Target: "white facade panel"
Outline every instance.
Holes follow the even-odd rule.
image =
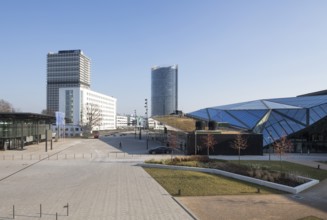
[[[116,124],[117,128],[123,128],[128,127],[128,116],[122,115],[117,115],[116,118]]]
[[[81,125],[87,121],[87,106],[93,105],[97,107],[99,111],[101,116],[101,120],[99,126],[94,127],[93,130],[105,130],[116,129],[116,98],[92,91],[92,90],[86,88],[76,87],[70,88],[59,88],[59,111],[65,112],[66,116],[71,119],[74,125]]]

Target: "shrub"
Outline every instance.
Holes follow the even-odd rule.
[[[204,162],[206,163],[210,161],[209,157],[206,155],[193,155],[189,158],[192,160],[200,162]]]

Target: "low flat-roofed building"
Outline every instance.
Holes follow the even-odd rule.
[[[46,115],[31,113],[0,113],[0,150],[23,149],[25,145],[32,143],[38,143],[46,139],[46,131],[51,130],[51,126],[55,121],[55,117]]]

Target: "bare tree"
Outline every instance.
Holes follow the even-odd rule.
[[[13,108],[12,104],[2,99],[0,99],[0,112],[15,112],[14,108]]]
[[[238,151],[239,161],[239,165],[240,163],[240,154],[241,150],[245,150],[248,146],[247,139],[243,138],[241,134],[237,134],[235,139],[234,140],[231,145],[231,148],[235,149]]]
[[[173,159],[173,152],[178,146],[178,140],[177,133],[175,132],[170,132],[168,136],[168,139],[169,147],[173,148],[172,149],[171,154],[171,159]]]
[[[287,139],[286,135],[285,135],[279,140],[278,140],[273,143],[274,151],[279,155],[280,159],[280,166],[282,172],[282,155],[286,153],[286,152],[290,152],[293,147],[293,145],[291,141]]]
[[[85,133],[89,133],[94,129],[97,127],[99,128],[101,124],[102,120],[102,113],[99,106],[96,104],[92,104],[88,103],[82,111],[81,114],[81,126],[83,130]]]
[[[41,114],[46,115],[50,115],[48,111],[46,110],[48,109],[43,109],[41,112]]]
[[[210,148],[213,152],[214,150],[214,145],[218,144],[217,143],[215,139],[213,134],[209,134],[208,132],[208,134],[202,137],[202,141],[207,149],[207,153],[208,157],[209,155]]]

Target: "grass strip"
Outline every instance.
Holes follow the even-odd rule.
[[[148,172],[170,195],[175,196],[204,196],[227,195],[235,195],[254,194],[258,194],[258,188],[260,188],[260,194],[279,194],[283,192],[272,189],[254,184],[249,183],[229,178],[216,175],[192,171],[173,170],[169,169],[149,168],[144,168],[146,172]],[[181,194],[178,194],[180,190]]]
[[[282,171],[286,173],[294,174],[294,175],[307,177],[320,180],[321,181],[327,178],[327,171],[325,170],[315,168],[307,166],[300,164],[284,161],[282,161]],[[244,161],[240,160],[241,165],[245,165],[255,167],[262,169],[280,171],[281,167],[280,165],[280,161],[252,161],[250,160]],[[230,161],[228,162],[234,163],[238,163],[238,161]]]

